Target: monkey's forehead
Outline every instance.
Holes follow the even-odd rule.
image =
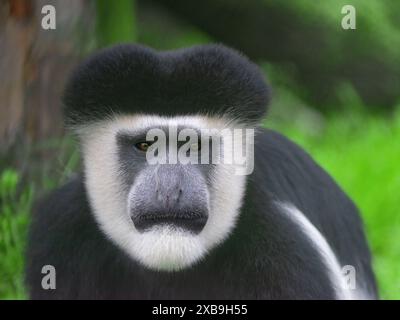
[[[75,131],[79,136],[85,140],[92,138],[97,141],[102,140],[98,137],[105,136],[112,139],[119,134],[136,136],[145,135],[152,130],[156,128],[158,133],[162,132],[167,135],[172,134],[179,134],[183,131],[188,129],[200,136],[203,134],[207,135],[218,136],[224,133],[224,130],[231,132],[236,129],[248,129],[240,123],[221,117],[221,118],[198,115],[169,117],[165,116],[142,114],[134,115],[115,115],[106,119],[93,122],[83,125],[77,126]]]
[[[116,114],[121,115],[150,114],[165,116],[181,116],[198,114],[212,116],[224,116],[248,124],[258,123],[265,114],[269,95],[269,90],[258,67],[238,52],[221,45],[206,45],[171,51],[158,51],[138,45],[126,44],[102,50],[88,58],[75,69],[67,83],[63,98],[67,124],[78,125],[100,121]]]

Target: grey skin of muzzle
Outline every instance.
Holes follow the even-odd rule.
[[[189,231],[196,234],[200,233],[207,221],[209,212],[209,197],[207,185],[202,173],[196,166],[178,164],[174,165],[166,164],[147,167],[132,188],[129,197],[129,207],[131,218],[136,229],[141,232],[148,230],[155,226],[166,224]]]

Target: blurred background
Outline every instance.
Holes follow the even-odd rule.
[[[75,140],[64,132],[60,97],[66,77],[73,66],[93,50],[119,42],[137,42],[159,49],[171,49],[211,42],[220,42],[240,50],[260,65],[273,89],[273,97],[269,115],[263,125],[280,131],[304,147],[336,180],[357,204],[364,219],[382,299],[400,299],[400,105],[400,2],[391,0],[350,1],[332,0],[319,1],[309,0],[284,1],[262,0],[205,0],[201,1],[179,0],[57,0],[0,0],[0,299],[27,299],[23,281],[25,239],[30,212],[34,199],[55,188],[72,176],[80,168],[80,158]],[[44,30],[41,26],[43,5],[52,4],[56,10],[56,29]],[[352,4],[356,11],[356,29],[342,29],[342,6]]]

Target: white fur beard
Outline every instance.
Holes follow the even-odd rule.
[[[135,236],[135,242],[131,244],[131,248],[136,258],[145,266],[151,269],[163,271],[177,271],[188,267],[192,265],[202,258],[205,254],[206,250],[202,242],[200,237],[173,226],[165,225],[163,226],[158,226]]]

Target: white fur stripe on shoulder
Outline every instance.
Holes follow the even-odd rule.
[[[339,261],[325,238],[300,210],[290,203],[276,202],[278,206],[294,223],[298,225],[303,232],[310,240],[320,255],[326,267],[336,293],[337,299],[349,300],[352,299],[358,299],[356,296],[356,290],[353,290],[347,287],[345,281]]]

